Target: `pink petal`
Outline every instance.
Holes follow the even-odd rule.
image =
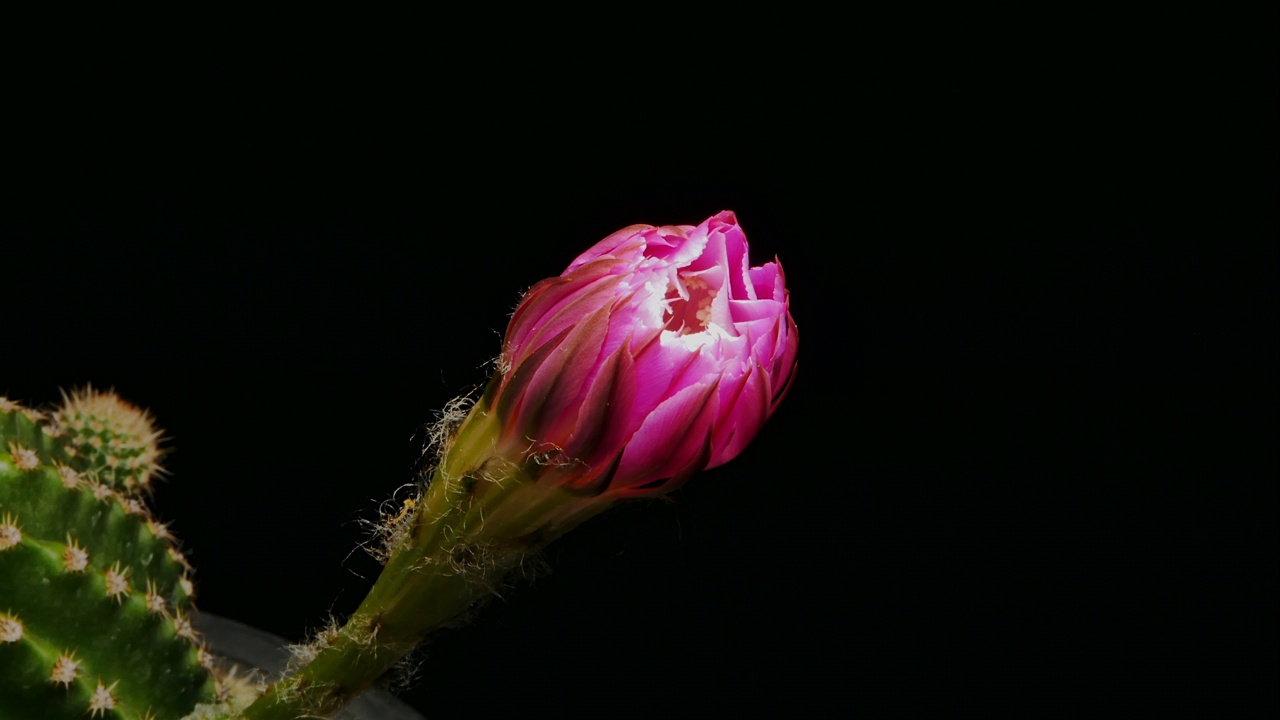
[[[575,459],[598,463],[602,457],[620,453],[626,438],[635,428],[629,427],[634,395],[633,361],[627,344],[607,357],[601,366],[583,400],[573,433],[565,448],[566,453]]]
[[[712,454],[712,429],[708,427],[695,455],[687,462],[671,471],[670,477],[660,477],[655,480],[619,488],[610,494],[616,497],[639,497],[652,496],[666,493],[683,485],[707,467]]]
[[[735,415],[738,409],[738,403],[743,392],[754,373],[752,365],[745,372],[721,382],[718,397],[718,406],[717,413],[714,423],[714,448],[716,456],[722,455],[723,449],[728,445],[736,430]]]
[[[520,356],[536,347],[534,337],[540,333],[545,336],[557,334],[561,328],[557,328],[552,332],[547,332],[546,321],[568,305],[580,300],[593,286],[597,287],[608,282],[627,268],[626,263],[610,259],[604,259],[591,264],[571,276],[547,279],[534,286],[522,299],[508,323],[505,346],[509,362],[518,362]]]
[[[597,496],[610,489],[621,462],[623,451],[619,450],[608,462],[595,466],[590,466],[575,473],[566,473],[560,486],[582,495]]]
[[[674,268],[686,267],[703,253],[707,240],[705,233],[700,233],[692,226],[683,226],[665,226],[646,233],[646,247],[643,255],[648,258],[656,258],[662,261],[664,265]]]
[[[784,279],[782,274],[781,265],[776,261],[749,269],[750,281],[757,298],[772,300],[776,302],[784,302]]]
[[[504,419],[503,438],[510,441],[522,442],[532,429],[526,419],[528,412],[537,410],[545,398],[531,396],[528,390],[530,384],[547,357],[558,347],[559,343],[569,332],[571,328],[566,328],[560,335],[530,353],[507,373],[506,378],[493,400],[495,411]]]
[[[575,422],[582,399],[597,369],[597,357],[607,329],[611,306],[600,307],[571,328],[542,363],[524,391],[529,398],[522,406],[523,421],[530,440],[563,446]]]
[[[746,322],[754,320],[767,319],[775,322],[786,310],[785,306],[780,302],[770,299],[763,299],[759,300],[730,300],[730,314],[734,322]]]
[[[798,344],[798,330],[789,313],[784,324],[780,324],[780,335],[777,346],[774,351],[773,364],[771,368],[771,384],[774,389],[773,403],[775,407],[781,400],[794,375],[797,360]]]
[[[775,390],[771,401],[770,414],[771,416],[789,392],[797,374],[798,366],[798,357],[793,359],[785,374],[785,381],[779,389]]]
[[[568,267],[562,276],[566,275],[598,258],[609,257],[628,259],[635,255],[637,260],[644,246],[641,236],[644,231],[652,229],[653,225],[638,224],[629,226],[611,234],[577,257]]]
[[[518,362],[521,353],[526,353],[542,344],[546,338],[557,335],[566,328],[571,328],[581,323],[587,316],[603,307],[611,304],[618,292],[618,276],[610,275],[595,279],[575,289],[564,297],[559,299],[548,311],[534,322],[527,323],[531,329],[520,338],[522,345],[513,347],[508,353],[510,362]]]
[[[728,274],[733,298],[753,299],[757,298],[754,286],[749,280],[748,273],[749,269],[748,250],[745,234],[737,224],[735,214],[726,211],[714,217],[711,222],[717,232],[723,235],[726,253]]]
[[[661,336],[636,352],[634,373],[635,381],[635,412],[646,415],[666,399],[688,385],[696,383],[719,369],[719,358],[713,353],[691,352],[682,346],[672,343],[665,337]]]
[[[752,367],[743,387],[732,409],[724,420],[724,425],[733,429],[724,446],[717,449],[707,468],[712,468],[722,464],[737,456],[757,434],[766,419],[769,406],[768,389],[768,381],[762,368],[757,365]]]
[[[708,384],[699,384],[686,387],[664,401],[646,418],[640,428],[628,441],[615,484],[640,484],[669,476],[693,459],[704,440],[711,423],[715,407],[714,400],[717,384],[713,382]]]

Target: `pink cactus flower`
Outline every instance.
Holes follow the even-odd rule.
[[[776,409],[794,380],[798,338],[779,261],[750,267],[746,239],[732,212],[724,211],[695,226],[631,226],[610,235],[574,260],[561,276],[542,281],[528,291],[511,318],[504,342],[501,370],[481,402],[502,421],[500,450],[506,457],[561,458],[540,466],[538,479],[592,496],[629,497],[667,492],[701,470],[721,465],[741,453]]]
[[[524,566],[531,555],[620,499],[664,493],[701,470],[728,462],[745,448],[779,404],[794,378],[798,337],[779,263],[750,267],[745,237],[731,212],[721,212],[697,226],[632,226],[609,236],[576,259],[561,276],[536,284],[524,297],[510,320],[499,366],[482,396],[455,428],[455,405],[439,428],[440,456],[423,493],[380,526],[389,549],[383,574],[342,631],[311,663],[269,690],[246,711],[246,718],[295,717],[333,710],[346,696],[368,685],[423,636],[498,587],[508,572]]]

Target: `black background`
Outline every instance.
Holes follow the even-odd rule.
[[[757,263],[778,255],[785,268],[801,339],[799,376],[790,396],[746,453],[661,501],[628,506],[591,521],[547,551],[551,573],[507,591],[466,625],[433,636],[407,701],[432,718],[531,712],[569,718],[689,713],[819,716],[969,709],[1002,715],[1271,707],[1277,704],[1277,330],[1276,17],[1208,18],[1166,15],[869,17],[848,27],[824,17],[755,26],[649,19],[588,36],[452,28],[393,40],[380,34],[186,48],[178,54],[49,52],[17,66],[4,230],[0,392],[38,404],[89,382],[150,408],[168,435],[170,478],[154,497],[197,566],[200,607],[294,640],[356,606],[378,567],[355,548],[377,505],[413,477],[425,425],[446,401],[483,383],[518,295],[606,234],[631,223],[694,224],[722,209],[736,210]]]

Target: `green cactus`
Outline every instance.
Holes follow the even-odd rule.
[[[142,495],[158,470],[157,434],[147,415],[110,394],[89,390],[68,396],[57,411],[45,414],[0,397],[0,718],[114,718],[120,720],[175,720],[189,714],[198,703],[215,703],[219,688],[210,668],[213,660],[201,647],[190,621],[193,591],[187,563],[166,527],[151,516]]]

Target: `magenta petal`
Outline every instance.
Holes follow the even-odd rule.
[[[779,325],[780,333],[777,345],[774,350],[773,363],[770,367],[772,383],[775,389],[774,394],[774,404],[781,400],[780,392],[777,388],[784,385],[789,385],[793,375],[797,359],[798,345],[798,330],[794,322],[788,314],[787,323]]]
[[[624,450],[619,450],[608,462],[598,466],[589,466],[576,477],[572,477],[560,486],[582,495],[597,496],[609,490],[616,475]]]
[[[509,362],[518,362],[520,355],[532,348],[540,346],[544,338],[559,334],[565,328],[580,322],[584,317],[602,306],[612,303],[617,294],[618,275],[604,274],[580,278],[561,278],[565,283],[539,296],[535,301],[536,305],[523,313],[524,303],[518,308],[509,325],[508,335],[513,339],[508,344]]]
[[[655,480],[619,488],[612,493],[616,497],[642,497],[664,494],[683,485],[698,473],[707,468],[709,461],[712,456],[712,429],[708,427],[695,455],[683,465],[672,470],[669,477],[659,477]]]
[[[532,437],[546,443],[563,445],[576,419],[581,399],[597,369],[597,357],[607,328],[610,306],[598,309],[573,326],[542,363],[524,392],[533,400],[524,408],[525,422],[531,425],[529,431]]]
[[[768,370],[772,370],[775,354],[781,349],[782,333],[782,325],[775,321],[769,324],[766,328],[762,328],[763,332],[758,331],[754,333],[750,347],[750,353],[753,359],[758,362]]]
[[[712,454],[713,431],[709,426],[696,455],[682,467],[675,471],[670,480],[661,487],[660,492],[668,492],[686,483],[696,475],[708,467]]]
[[[704,467],[718,465],[737,455],[758,432],[794,380],[798,334],[790,312],[781,264],[776,261],[751,268],[746,237],[732,212],[725,211],[696,226],[632,226],[612,234],[575,259],[562,276],[538,283],[522,298],[507,327],[503,375],[486,390],[485,407],[499,413],[504,434],[499,446],[517,462],[533,461],[532,448],[559,447],[568,462],[530,466],[540,482],[553,483],[588,495],[603,493],[610,497],[663,493]]]
[[[668,226],[655,229],[646,233],[646,247],[644,253],[645,257],[661,259],[666,266],[678,268],[687,266],[702,254],[707,242],[706,234],[691,226]]]
[[[509,321],[504,344],[508,350],[521,346],[525,337],[534,331],[537,326],[537,321],[554,300],[557,288],[564,288],[570,281],[557,277],[543,280],[536,284],[525,293]]]
[[[771,300],[777,302],[784,302],[784,297],[782,292],[784,287],[780,264],[775,261],[749,270],[750,280],[755,293],[755,297],[762,300]]]
[[[660,326],[649,327],[639,320],[639,314],[643,311],[638,307],[646,288],[640,287],[621,297],[615,304],[615,309],[610,316],[609,325],[601,351],[601,357],[607,357],[617,351],[628,340],[633,347],[638,341],[642,344],[647,343],[649,339],[657,337],[661,330]]]
[[[653,229],[652,225],[637,224],[622,229],[606,237],[591,248],[577,257],[568,267],[564,275],[599,258],[606,257],[627,257],[639,252],[643,249],[643,243],[639,238],[644,231]]]
[[[780,387],[774,390],[773,396],[771,400],[770,413],[771,415],[789,392],[794,382],[798,369],[798,358],[795,358],[787,369],[785,383]]]
[[[717,229],[723,234],[724,238],[727,266],[731,290],[734,298],[755,300],[757,296],[748,274],[749,270],[748,251],[745,236],[741,229],[736,223],[736,218],[732,218],[732,213],[722,213],[730,216],[731,221]]]
[[[769,406],[768,383],[762,368],[757,365],[753,366],[732,410],[725,420],[726,425],[732,425],[733,431],[723,447],[718,448],[708,467],[715,467],[728,461],[737,456],[756,435],[766,419]]]
[[[729,266],[723,234],[709,229],[706,222],[693,231],[705,239],[703,247],[699,255],[687,264],[689,271],[696,272],[704,272],[713,268],[721,270],[719,279],[723,280],[723,273]]]
[[[780,307],[780,303],[771,299],[761,300],[730,300],[730,311],[732,318],[735,323],[747,322],[755,320],[767,320],[771,322],[776,322],[781,312],[785,312],[785,308]]]
[[[508,378],[499,391],[495,400],[495,410],[504,420],[504,438],[525,438],[531,429],[526,419],[530,412],[537,412],[545,398],[529,395],[528,388],[535,375],[563,338],[568,335],[570,328],[566,328],[560,335],[532,352],[508,373]]]
[[[750,379],[754,374],[754,366],[750,366],[745,372],[722,383],[719,390],[717,413],[714,422],[714,430],[713,447],[716,457],[722,456],[725,448],[730,442],[736,431],[736,414],[740,398]]]
[[[684,387],[698,382],[717,371],[719,360],[712,352],[692,352],[658,338],[635,354],[635,411],[647,414],[669,397]]]
[[[504,346],[509,362],[516,363],[521,355],[535,347],[536,335],[547,336],[557,334],[561,328],[548,332],[547,321],[555,312],[579,298],[591,287],[607,281],[612,275],[608,271],[618,268],[614,262],[605,260],[574,276],[547,279],[534,286],[521,300],[508,324]]]
[[[715,407],[714,398],[717,386],[714,382],[709,384],[698,384],[684,388],[663,402],[644,421],[640,428],[629,441],[618,473],[624,484],[642,483],[647,479],[667,477],[690,461],[702,442],[710,425]]]
[[[625,439],[639,424],[638,420],[633,424],[630,417],[634,396],[633,360],[630,354],[628,343],[624,345],[605,359],[586,393],[571,436],[564,450],[572,457],[589,462],[599,461],[597,447],[603,447],[607,453],[623,446]]]

